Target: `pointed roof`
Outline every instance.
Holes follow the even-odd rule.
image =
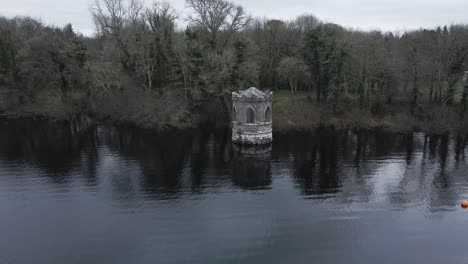
[[[268,92],[266,93],[254,87],[251,87],[243,91],[235,92],[232,93],[233,97],[248,99],[270,99],[271,97],[271,92]]]
[[[251,97],[262,97],[266,96],[266,93],[254,87],[251,87],[246,90],[242,91],[240,94],[244,96]]]

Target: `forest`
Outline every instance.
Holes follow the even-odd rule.
[[[401,32],[361,31],[322,21],[313,15],[306,14],[287,21],[254,17],[241,6],[227,0],[186,0],[186,6],[191,15],[185,17],[168,2],[156,2],[148,6],[139,0],[97,0],[89,5],[96,28],[94,36],[82,36],[69,24],[63,26],[47,25],[36,19],[28,17],[0,18],[0,114],[15,117],[42,117],[57,120],[69,120],[85,115],[98,119],[160,129],[194,127],[202,123],[217,124],[229,124],[231,92],[254,86],[275,93],[273,116],[274,126],[284,129],[288,128],[301,129],[324,125],[343,127],[393,127],[397,129],[443,131],[450,129],[465,130],[468,89],[463,82],[468,59],[468,25],[451,25]]]

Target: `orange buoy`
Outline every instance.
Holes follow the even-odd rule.
[[[468,200],[462,200],[461,203],[461,207],[464,208],[468,208]]]

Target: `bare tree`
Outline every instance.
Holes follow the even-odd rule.
[[[292,93],[297,92],[298,85],[308,79],[308,70],[306,64],[302,60],[292,57],[285,57],[279,64],[277,70],[280,77],[288,82]]]
[[[147,8],[143,14],[142,17],[145,27],[141,30],[140,35],[141,40],[140,49],[140,58],[139,63],[145,80],[144,85],[148,91],[153,89],[153,79],[156,79],[161,84],[162,75],[167,75],[167,71],[162,68],[167,68],[171,50],[173,49],[172,39],[175,29],[175,21],[177,17],[176,12],[168,2],[154,2],[151,8]]]
[[[185,40],[184,36],[180,34],[180,35],[176,40],[174,43],[174,48],[177,62],[180,68],[181,74],[183,79],[184,91],[184,99],[187,100],[187,92],[189,87],[190,71],[190,59],[187,55],[185,44]]]
[[[213,51],[218,51],[218,48],[224,49],[233,33],[245,27],[251,20],[251,19],[246,13],[242,6],[237,6],[230,2],[223,0],[187,0],[186,2],[188,7],[194,11],[193,15],[189,17],[189,21],[196,27],[198,27],[207,33],[208,42]],[[224,32],[224,39],[220,34]]]
[[[90,69],[92,73],[92,77],[91,81],[95,89],[96,96],[101,96],[106,95],[110,92],[115,89],[120,91],[121,85],[121,79],[122,73],[120,64],[115,65],[111,63],[107,62],[102,62],[98,63],[90,64]]]
[[[127,4],[125,0],[95,0],[91,8],[92,15],[95,23],[97,27],[98,32],[114,36],[121,34],[124,27],[138,20],[143,9],[142,3],[137,0],[132,0]]]
[[[295,19],[294,24],[294,25],[298,27],[301,32],[306,32],[304,31],[308,30],[312,29],[316,27],[320,24],[320,20],[315,16],[311,14],[304,14]]]
[[[131,25],[135,25],[139,18],[143,8],[142,3],[137,0],[131,0],[127,4],[125,0],[96,0],[91,8],[92,15],[96,26],[99,33],[109,36],[115,40],[118,47],[123,56],[121,58],[121,62],[124,68],[127,72],[135,70],[133,68],[132,55],[129,46],[129,40],[132,36],[131,32],[124,30]]]

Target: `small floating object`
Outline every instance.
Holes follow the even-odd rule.
[[[461,207],[464,208],[468,208],[468,200],[462,200],[461,203]]]

